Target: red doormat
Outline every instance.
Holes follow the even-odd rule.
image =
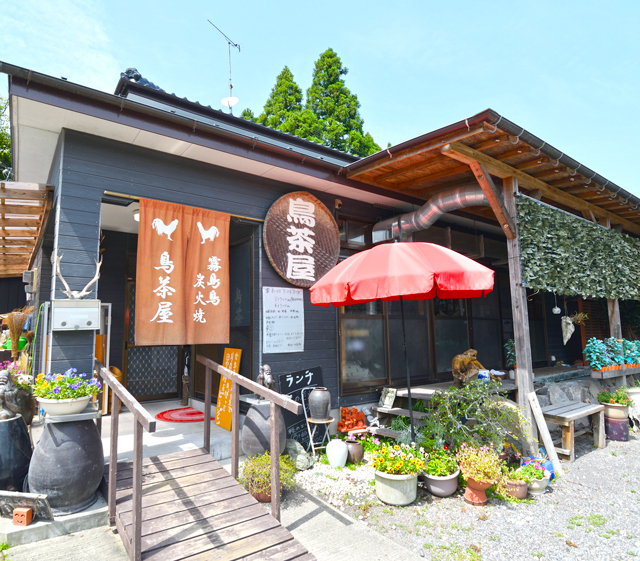
[[[190,422],[204,422],[204,413],[190,407],[176,409],[168,410],[157,414],[155,418],[161,421],[185,423]],[[211,418],[213,421],[214,417]]]

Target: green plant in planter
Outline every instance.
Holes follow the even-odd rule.
[[[442,448],[431,451],[424,471],[429,475],[436,477],[445,477],[453,474],[458,470],[458,466],[454,457],[449,451]]]
[[[471,443],[462,443],[456,453],[456,459],[459,467],[465,479],[473,478],[476,481],[485,481],[496,482],[502,473],[502,463],[493,447],[494,446],[477,446]]]
[[[628,396],[626,387],[622,387],[612,391],[606,389],[598,394],[598,401],[602,403],[623,405],[627,406],[632,403],[632,399]]]
[[[506,363],[509,368],[514,366],[517,364],[517,360],[515,350],[515,342],[513,339],[509,339],[504,345],[506,357]]]
[[[238,480],[241,485],[250,493],[254,495],[262,493],[271,494],[271,459],[268,451],[263,454],[250,457],[242,464]],[[294,462],[287,456],[280,456],[280,485],[282,490],[295,488],[295,480],[296,468]]]
[[[604,367],[612,365],[608,356],[607,349],[604,342],[593,337],[588,340],[583,352],[585,355],[586,360],[594,370],[598,370]]]
[[[518,477],[518,480],[524,481],[528,484],[532,483],[534,480],[538,480],[543,479],[548,476],[548,472],[546,471],[544,467],[541,463],[532,461],[526,465],[519,468],[515,470],[514,475]]]
[[[501,498],[510,502],[515,502],[518,501],[507,492],[507,485],[511,482],[523,482],[527,483],[527,474],[520,471],[520,469],[503,466],[502,469],[502,474],[496,487],[495,493]]]
[[[614,336],[609,338],[605,339],[605,346],[607,351],[607,355],[612,364],[619,365],[623,364],[624,360],[622,353],[623,347]]]

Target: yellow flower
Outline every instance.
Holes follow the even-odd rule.
[[[39,382],[40,381],[44,378],[44,374],[42,373],[41,373],[37,375],[36,380],[37,381]]]
[[[56,378],[57,381],[60,381],[64,379],[65,378],[61,375],[58,375]]]
[[[394,450],[400,450],[400,446],[398,445],[394,445]]]

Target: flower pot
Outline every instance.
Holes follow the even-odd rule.
[[[627,393],[629,397],[633,400],[633,406],[637,408],[640,408],[640,387],[633,387],[631,388],[627,388]]]
[[[627,419],[628,417],[629,408],[628,405],[624,405],[607,403],[601,403],[605,406],[604,413],[605,417],[611,419]]]
[[[375,471],[375,489],[377,497],[384,503],[396,506],[404,506],[410,504],[415,501],[417,494],[417,474],[403,475],[390,474],[378,471]]]
[[[524,500],[527,496],[528,490],[528,486],[526,482],[522,481],[511,480],[507,480],[504,486],[506,494],[511,497],[520,500]]]
[[[535,495],[539,495],[544,494],[550,478],[546,477],[541,479],[535,480],[528,484],[528,490],[531,494]]]
[[[53,416],[69,415],[81,413],[87,406],[92,396],[84,396],[84,397],[72,399],[54,399],[36,398],[40,405],[48,415]]]
[[[494,481],[477,481],[470,477],[466,479],[467,487],[464,496],[464,501],[475,506],[484,506],[488,501],[485,491],[495,483]]]
[[[316,387],[311,392],[308,399],[309,413],[312,420],[316,422],[321,422],[329,420],[330,416],[331,400],[329,391],[324,387]]]
[[[440,497],[446,497],[452,495],[458,489],[458,481],[459,469],[454,474],[447,476],[433,476],[425,473],[425,478],[427,489],[431,494]]]
[[[339,439],[333,439],[327,445],[325,451],[330,465],[334,468],[338,467],[343,468],[346,463],[348,455],[348,448],[346,443]]]
[[[272,498],[271,493],[271,489],[269,488],[270,489],[263,491],[259,492],[251,491],[250,489],[249,493],[259,502],[264,503],[270,503]]]
[[[347,440],[346,442],[348,451],[347,462],[353,464],[358,464],[362,462],[364,458],[364,450],[363,446],[359,442]]]
[[[629,423],[627,419],[613,419],[605,417],[605,434],[610,440],[617,441],[629,441]]]

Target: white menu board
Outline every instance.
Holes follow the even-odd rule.
[[[304,322],[303,293],[302,289],[271,287],[263,287],[263,353],[281,353],[304,352]]]

